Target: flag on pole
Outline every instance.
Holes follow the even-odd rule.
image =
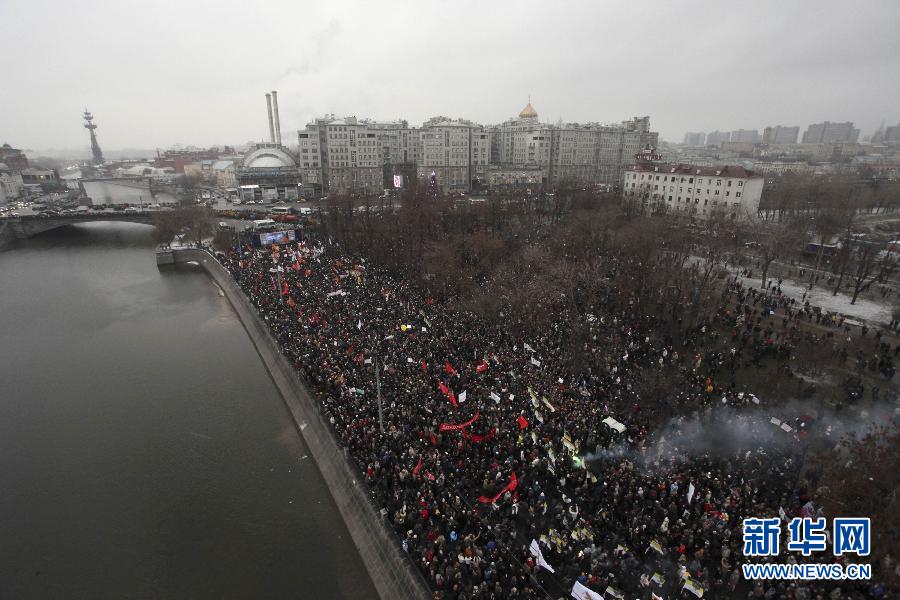
[[[501,400],[501,397],[492,391],[490,394],[490,398],[497,404],[499,404]]]
[[[541,366],[541,362],[537,360],[533,357],[531,357],[530,361],[531,365],[532,365],[539,368]]]
[[[524,429],[528,427],[529,424],[527,420],[524,416],[520,415],[517,420],[518,426],[519,424],[520,429]]]
[[[552,573],[556,573],[553,568],[544,558],[537,541],[533,539],[530,545],[529,551],[533,557],[535,557],[537,566],[546,569]]]
[[[461,403],[465,402],[467,394],[468,393],[464,390],[465,391],[461,392],[457,399],[459,400],[457,401]]]
[[[692,482],[689,484],[687,498],[688,503],[690,504],[694,495],[695,491],[695,487]]]

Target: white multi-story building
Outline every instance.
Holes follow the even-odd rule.
[[[492,147],[492,164],[505,168],[533,170],[537,168],[543,172],[542,183],[552,185],[599,183],[614,184],[620,182],[625,166],[633,162],[634,155],[646,147],[658,145],[658,133],[650,131],[649,117],[635,118],[617,125],[602,125],[597,123],[543,124],[538,121],[538,115],[530,102],[517,117],[490,129],[496,147]]]
[[[402,171],[426,180],[434,175],[442,191],[467,191],[489,185],[491,180],[528,181],[529,187],[552,185],[605,183],[614,184],[621,182],[624,169],[643,148],[658,145],[658,134],[650,131],[649,117],[635,118],[617,125],[585,124],[543,124],[530,102],[516,117],[496,126],[486,128],[467,120],[435,117],[418,129],[409,127],[406,121],[378,122],[349,118],[338,119],[331,115],[316,120],[298,133],[298,165],[304,184],[320,185],[323,191],[337,192],[356,191],[371,192],[379,190],[391,180],[388,174]],[[518,174],[508,177],[488,176],[488,168]],[[540,173],[539,181],[534,182],[536,172]]]
[[[623,201],[647,212],[705,219],[718,215],[724,218],[748,220],[756,218],[765,179],[742,167],[732,166],[705,166],[659,163],[642,163],[626,168],[623,189]]]
[[[355,117],[337,118],[331,115],[316,120],[298,133],[298,157],[304,183],[320,185],[323,190],[340,193],[353,191],[376,192],[384,188],[384,166],[418,161],[420,157],[420,137],[417,129],[410,129],[406,121],[384,122],[360,120]]]
[[[482,126],[466,120],[435,117],[424,123],[420,131],[421,147],[421,157],[418,163],[418,178],[427,179],[434,175],[441,191],[467,191],[471,189],[473,180],[483,177],[491,155],[491,136]]]

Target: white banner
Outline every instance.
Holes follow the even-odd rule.
[[[692,482],[691,482],[688,489],[687,500],[689,504],[691,503],[693,496],[695,492],[695,487]]]
[[[604,600],[603,596],[599,593],[593,591],[576,581],[571,592],[571,597],[577,600]]]
[[[625,425],[615,419],[611,417],[606,417],[602,422],[606,424],[610,427],[614,429],[618,432],[621,433],[625,431]]]
[[[537,541],[533,539],[529,549],[532,556],[536,558],[537,566],[542,567],[551,572],[551,573],[555,573],[555,571],[551,565],[547,563],[543,556]]]

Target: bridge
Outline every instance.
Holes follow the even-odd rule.
[[[63,215],[48,217],[42,217],[35,215],[29,215],[17,217],[10,217],[0,220],[0,247],[16,239],[26,239],[51,230],[80,223],[103,222],[127,222],[154,225],[154,212],[146,212],[124,213],[110,212]]]

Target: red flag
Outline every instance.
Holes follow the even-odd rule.
[[[456,370],[452,367],[449,362],[445,362],[444,369],[446,372],[452,376],[457,374]]]
[[[432,431],[430,434],[430,441],[433,447],[437,445],[437,439],[434,433]]]
[[[442,423],[439,427],[439,431],[443,432],[463,429],[476,421],[480,417],[480,413],[476,411],[475,415],[468,420],[462,423],[456,424]]]
[[[520,415],[517,420],[520,429],[524,429],[528,427],[529,423],[528,422],[525,418],[524,416]]]
[[[418,473],[421,468],[423,464],[423,460],[421,456],[419,458],[418,464],[413,468],[412,473],[414,477],[418,475]]]
[[[456,408],[458,408],[458,403],[454,393],[451,390],[448,396],[448,397],[452,405]]]
[[[483,360],[481,363],[476,366],[476,371],[477,373],[481,373],[485,372],[488,368],[488,366]]]
[[[301,267],[299,262],[297,261],[295,261],[292,265],[292,269],[295,271],[300,271]]]
[[[282,287],[281,295],[283,296],[289,294],[289,286],[287,282],[288,281],[284,281]]]
[[[450,390],[443,382],[439,382],[438,389],[445,395],[449,395],[450,391]]]
[[[492,497],[480,496],[478,499],[479,502],[491,504],[495,502],[503,496],[507,491],[512,492],[517,488],[517,478],[514,472],[511,475],[510,482],[499,491],[496,495]]]
[[[469,436],[473,442],[477,443],[493,439],[496,432],[496,428],[491,428],[489,432],[486,435],[472,434]]]
[[[426,373],[427,371],[427,365],[425,361],[421,361],[421,366],[423,373]]]

